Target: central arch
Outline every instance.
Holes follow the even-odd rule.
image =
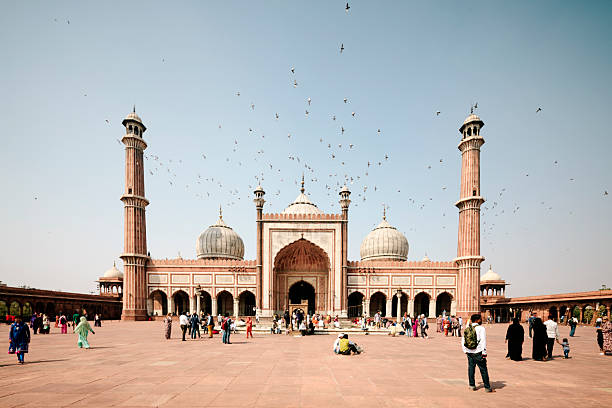
[[[451,295],[447,292],[441,292],[436,299],[436,316],[440,316],[444,314],[448,316],[451,315],[451,305],[452,299]]]
[[[320,312],[324,313],[333,310],[329,287],[330,281],[329,277],[330,265],[329,257],[323,249],[308,240],[301,238],[282,248],[277,254],[274,260],[274,279],[273,283],[274,287],[272,303],[276,311],[281,313],[289,308],[289,304],[293,304],[296,299],[298,304],[303,299],[308,300],[308,313]]]
[[[361,317],[363,314],[363,307],[364,295],[357,291],[352,293],[348,297],[348,318]]]
[[[315,288],[309,283],[302,280],[293,284],[289,290],[289,304],[300,304],[305,301],[307,304],[307,313],[311,315],[315,313],[316,308],[315,301]]]
[[[415,296],[414,301],[415,316],[418,316],[422,314],[429,318],[429,312],[430,296],[424,292],[420,292]]]

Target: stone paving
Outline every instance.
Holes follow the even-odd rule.
[[[243,335],[232,336],[232,345],[222,345],[220,337],[181,342],[176,322],[171,340],[163,340],[161,322],[106,322],[90,338],[92,350],[77,349],[75,334],[62,335],[53,327],[51,335],[35,335],[24,366],[17,365],[16,356],[4,354],[0,362],[0,407],[34,406],[141,407],[198,407],[422,407],[603,407],[612,404],[612,357],[599,356],[593,327],[579,327],[575,338],[571,339],[571,359],[563,360],[560,347],[556,346],[556,358],[549,362],[515,362],[504,359],[506,349],[504,338],[506,325],[487,326],[489,349],[489,370],[495,393],[485,394],[477,372],[478,392],[468,390],[466,361],[457,338],[443,336],[434,332],[429,340],[377,335],[351,335],[352,339],[365,348],[366,352],[358,356],[336,356],[331,351],[334,336],[319,335],[300,338],[278,335],[257,334],[255,339],[246,341]],[[525,341],[524,356],[531,356],[531,342]],[[0,335],[6,338],[9,326],[1,325]],[[561,326],[561,335],[567,337],[568,329]]]

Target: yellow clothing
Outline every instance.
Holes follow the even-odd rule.
[[[340,339],[339,345],[339,349],[340,353],[341,353],[345,352],[349,350],[349,341],[350,340],[342,338],[344,339]]]

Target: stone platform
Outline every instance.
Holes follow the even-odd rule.
[[[35,335],[24,366],[18,366],[14,356],[3,353],[0,362],[0,407],[30,406],[143,407],[161,406],[166,407],[392,407],[597,407],[608,406],[612,400],[612,357],[599,356],[593,327],[579,327],[575,338],[570,339],[572,350],[570,360],[561,359],[561,349],[557,346],[554,361],[546,362],[504,360],[506,324],[487,326],[489,349],[489,370],[495,393],[485,394],[477,372],[478,392],[467,388],[466,361],[457,338],[443,336],[432,330],[430,339],[350,334],[351,338],[367,351],[359,356],[337,356],[331,352],[334,334],[303,337],[262,334],[246,341],[243,334],[232,336],[232,345],[223,345],[220,338],[180,341],[178,326],[174,326],[171,341],[163,339],[161,322],[106,322],[90,338],[92,350],[77,349],[75,334],[62,335],[53,327],[51,335]],[[527,339],[524,346],[526,357],[531,355],[531,341]],[[7,338],[8,326],[1,325],[0,337]],[[561,327],[562,336],[567,336],[568,328]]]

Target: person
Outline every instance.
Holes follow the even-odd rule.
[[[62,313],[59,319],[59,323],[61,328],[61,334],[67,334],[67,319],[65,315],[63,314]]]
[[[189,326],[189,321],[185,313],[183,311],[179,317],[179,322],[182,332],[182,341],[186,341],[185,338],[187,330],[188,324]]]
[[[9,347],[8,354],[17,354],[18,364],[24,364],[24,354],[28,352],[30,340],[30,330],[27,324],[23,323],[21,317],[15,315],[15,321],[11,325],[9,333]]]
[[[512,323],[508,328],[506,335],[505,340],[508,346],[508,351],[506,357],[514,361],[522,361],[522,347],[524,340],[524,329],[520,322],[518,318],[513,318]]]
[[[339,344],[339,354],[346,355],[351,355],[351,351],[355,354],[360,354],[361,352],[357,346],[357,345],[353,343],[348,340],[348,334],[344,334],[342,338],[340,339]]]
[[[94,316],[94,327],[101,327],[100,323],[100,319],[98,314],[96,313]]]
[[[340,333],[336,339],[333,345],[333,351],[335,354],[339,354],[340,347],[339,344],[340,340],[343,338],[344,334],[342,333]]]
[[[442,317],[440,314],[437,318],[436,316],[436,332],[438,332],[438,333],[442,331],[443,322],[442,321]]]
[[[603,354],[612,353],[612,322],[610,322],[608,316],[604,316],[602,320],[603,320],[602,326],[603,346]]]
[[[548,359],[552,359],[552,355],[555,342],[559,343],[560,336],[557,323],[553,320],[553,316],[549,315],[547,321],[543,324],[546,326],[547,338],[547,355]]]
[[[200,320],[197,313],[193,313],[191,316],[190,322],[191,330],[191,337],[192,339],[196,339],[196,332],[199,339],[200,338],[201,338],[199,327],[200,323]]]
[[[80,320],[80,315],[78,311],[76,309],[75,312],[72,317],[72,321],[73,333],[75,328],[76,327]]]
[[[562,348],[563,346],[564,358],[566,359],[570,358],[569,357],[570,348],[569,343],[567,338],[564,338],[561,344]]]
[[[287,329],[290,324],[291,318],[289,311],[290,310],[285,310],[283,317],[284,321],[285,329]],[[259,320],[257,320],[257,323],[259,323]]]
[[[428,338],[427,331],[428,327],[429,328],[428,324],[427,319],[424,314],[421,314],[421,337],[424,338]]]
[[[461,337],[461,332],[463,325],[463,320],[461,316],[459,316],[457,320],[458,320],[458,324],[457,335],[459,337]]]
[[[578,321],[575,317],[572,317],[569,321],[570,329],[569,337],[574,337]]]
[[[413,332],[413,338],[417,338],[418,336],[417,332],[418,324],[418,320],[419,322],[418,316],[414,316],[416,317],[413,320],[413,324],[412,328]]]
[[[533,322],[536,317],[537,317],[536,313],[531,312],[527,320],[529,329],[529,337],[532,338],[533,326]]]
[[[77,345],[81,348],[89,349],[90,347],[87,339],[90,330],[92,334],[95,334],[94,330],[92,329],[85,316],[81,316],[79,324],[75,328],[74,332],[78,335]]]
[[[57,328],[59,327],[59,317],[61,313],[61,310],[59,315],[58,313],[55,317],[55,322],[54,327]]]
[[[248,317],[246,323],[246,338],[248,339],[250,334],[250,337],[253,338],[252,329],[253,323],[251,317]]]
[[[171,335],[172,325],[172,317],[171,313],[168,313],[166,317],[165,317],[163,321],[164,325],[164,333],[165,339],[170,339]]]
[[[596,337],[597,341],[600,351],[600,355],[604,355],[603,344],[603,332],[602,330],[603,318],[601,322],[596,322]]]
[[[486,392],[493,392],[490,384],[486,358],[487,354],[486,332],[482,324],[482,318],[480,314],[473,314],[470,319],[471,323],[465,328],[462,339],[462,348],[467,357],[468,363],[468,378],[470,390],[476,391],[475,380],[475,366],[479,368]]]
[[[542,361],[546,359],[546,355],[547,335],[546,327],[540,318],[536,317],[532,321],[533,333],[532,352],[532,356],[533,360],[538,361]]]
[[[189,323],[188,324],[187,330],[188,328],[188,333],[187,333],[190,338],[191,336],[192,330],[191,319],[192,315],[188,312],[187,311],[186,316]]]
[[[207,313],[207,318],[206,322],[209,336],[209,338],[212,338],[213,336],[214,324],[214,318],[211,313]]]
[[[447,336],[448,336],[448,334],[451,322],[447,315],[443,322],[443,327],[444,335]]]
[[[222,340],[224,344],[231,344],[230,340],[231,330],[231,326],[232,322],[230,318],[228,313],[226,313],[221,325],[221,327],[223,331],[223,335]]]

